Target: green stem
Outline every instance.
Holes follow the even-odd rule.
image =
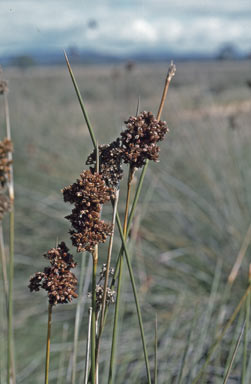
[[[13,339],[13,289],[14,267],[14,206],[12,201],[12,205],[10,213],[10,237],[9,244],[10,248],[9,257],[9,295],[8,300],[9,298],[8,309],[8,383],[13,383],[14,379],[14,362]]]
[[[82,295],[85,267],[85,259],[84,255],[82,255],[81,266],[80,276],[79,287],[79,295],[77,304],[75,320],[74,333],[73,353],[72,366],[72,375],[71,384],[75,384],[76,378],[76,366],[78,351],[78,345],[79,331],[80,325],[81,307]]]
[[[228,368],[224,379],[223,384],[227,384],[233,364],[234,361],[236,356],[241,339],[244,331],[245,325],[245,321],[244,323],[239,336],[233,352],[230,363]]]
[[[65,58],[70,75],[76,92],[80,106],[82,111],[88,128],[91,138],[94,148],[97,148],[97,144],[94,132],[87,113],[81,94],[76,81],[67,56],[66,52],[64,51]]]
[[[148,167],[149,162],[148,158],[142,170],[135,194],[132,204],[131,210],[128,221],[127,230],[127,235],[128,235],[134,215],[142,187],[145,175]],[[167,95],[170,83],[175,74],[176,69],[175,65],[171,62],[171,64],[168,70],[167,76],[166,77],[164,86],[156,119],[160,120],[163,109]],[[114,278],[112,284],[114,284],[117,276],[118,275],[119,261],[120,257],[121,259],[121,254],[123,251],[123,247],[122,245],[120,250],[119,257],[115,269]]]
[[[97,263],[97,247],[96,245],[96,249],[93,255],[93,264],[92,285],[92,312],[91,333],[91,379],[92,384],[96,384],[96,376],[95,372],[96,362],[96,283]]]
[[[3,289],[5,297],[6,315],[8,315],[8,293],[9,289],[8,284],[8,279],[7,266],[4,241],[3,231],[2,222],[0,222],[0,249],[1,257],[3,284]]]
[[[155,327],[155,335],[154,352],[155,352],[154,355],[155,356],[154,361],[154,384],[157,384],[158,382],[158,349],[157,351],[158,343],[158,336],[157,332],[158,328],[157,318],[157,314],[156,312]]]
[[[96,371],[97,371],[100,346],[101,338],[105,322],[107,308],[106,304],[107,290],[109,278],[109,274],[111,258],[113,245],[114,235],[114,228],[116,219],[116,215],[119,197],[119,190],[117,190],[115,195],[113,209],[112,225],[113,229],[109,242],[107,258],[106,265],[106,270],[104,286],[104,292],[102,300],[102,306],[100,324],[99,328],[99,332],[97,341],[96,356]]]
[[[147,373],[148,384],[151,384],[151,381],[150,368],[148,356],[145,339],[143,325],[142,317],[138,299],[137,290],[134,277],[130,259],[128,249],[127,251],[126,241],[123,234],[122,226],[120,220],[119,216],[117,213],[116,218],[116,219],[120,235],[123,245],[125,255],[129,273],[133,291],[136,307],[138,318],[141,335],[142,342],[145,362]]]
[[[112,343],[110,360],[109,377],[109,384],[112,384],[114,379],[115,373],[115,352],[117,344],[118,323],[119,315],[120,297],[122,281],[123,271],[123,252],[120,258],[119,275],[118,280],[116,300],[114,318],[113,328]],[[129,209],[129,206],[131,190],[131,184],[133,176],[133,170],[131,167],[129,170],[127,188],[127,192],[125,212],[123,231],[124,236],[126,239],[127,229]]]
[[[250,299],[251,301],[250,289],[246,299],[245,318],[245,327],[244,338],[243,351],[242,370],[241,384],[245,384],[246,373],[247,363],[248,340],[249,327],[250,309]],[[249,270],[249,288],[251,288],[251,265],[250,263]]]
[[[48,384],[49,371],[50,353],[50,349],[51,331],[52,313],[52,306],[50,303],[48,306],[48,318],[47,335],[46,353],[45,376],[45,384]]]

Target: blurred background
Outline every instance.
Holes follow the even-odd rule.
[[[94,3],[81,1],[2,1],[0,11],[0,64],[3,68],[2,79],[8,80],[10,116],[14,146],[14,161],[16,204],[15,276],[14,295],[16,371],[18,383],[42,383],[47,322],[47,301],[44,294],[31,294],[27,287],[30,275],[45,268],[46,262],[42,255],[58,241],[65,240],[70,245],[68,234],[69,224],[64,218],[71,210],[62,200],[61,189],[75,180],[85,166],[85,161],[93,147],[64,61],[63,48],[67,51],[99,143],[109,143],[119,135],[125,120],[136,112],[137,102],[140,97],[140,110],[157,111],[170,59],[176,62],[177,72],[171,84],[162,117],[168,122],[170,133],[161,145],[160,164],[150,164],[133,226],[130,247],[139,292],[152,368],[154,364],[154,330],[156,313],[158,317],[158,349],[159,383],[191,383],[216,336],[237,305],[248,284],[248,266],[250,262],[251,218],[251,131],[251,4],[246,0],[221,2],[215,0],[159,1],[98,1]],[[130,282],[126,271],[124,281],[123,310],[118,349],[116,383],[145,383],[144,361]],[[71,383],[73,336],[76,303],[57,307],[54,311],[50,383]],[[221,383],[229,356],[234,347],[244,320],[243,311],[212,358],[202,383]],[[87,269],[81,297],[82,309],[77,365],[77,382],[82,382],[85,356],[87,313],[90,302],[88,298],[91,268],[89,255],[83,258],[77,254],[77,276],[82,262]],[[106,381],[113,311],[111,307],[101,348],[101,384]],[[240,383],[242,352],[241,343],[228,383]],[[240,252],[243,259],[237,278],[231,286],[227,283],[229,274]],[[1,340],[5,339],[4,301],[1,295]],[[0,116],[1,140],[5,135],[3,102],[0,98]],[[5,347],[1,341],[1,384],[4,383]],[[250,337],[249,333],[249,369],[245,384],[249,384],[251,379]],[[114,263],[120,243],[117,235],[113,258]],[[106,253],[105,244],[101,252],[100,267]],[[124,207],[122,202],[119,208],[122,215]],[[184,369],[180,378],[180,366]]]

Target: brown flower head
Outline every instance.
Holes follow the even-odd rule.
[[[96,172],[92,173],[91,170],[87,170],[80,174],[81,178],[71,185],[63,189],[64,201],[74,204],[74,207],[71,214],[65,217],[71,222],[73,228],[70,232],[71,236],[72,244],[77,247],[78,252],[88,251],[90,252],[94,251],[95,245],[102,242],[105,242],[106,238],[112,233],[112,226],[100,220],[101,209],[103,204],[111,199],[113,192],[112,188],[107,187],[101,175]]]
[[[95,245],[99,243],[103,243],[106,241],[107,237],[111,235],[112,231],[112,225],[106,223],[102,220],[100,220],[100,214],[94,211],[90,212],[86,214],[82,214],[78,207],[72,210],[72,214],[66,217],[71,223],[74,229],[70,231],[72,243],[77,249],[78,252],[82,252],[86,251],[90,252],[94,251]]]
[[[101,205],[110,200],[112,189],[106,186],[101,174],[97,173],[93,173],[89,170],[85,170],[80,174],[80,178],[76,182],[62,190],[64,199],[65,202],[69,202],[76,205],[83,207],[83,209],[88,211],[93,210],[100,212]]]
[[[163,140],[165,135],[168,131],[167,125],[165,121],[158,121],[151,112],[144,111],[135,117],[131,116],[125,123],[127,127],[121,134],[122,139],[123,157],[125,163],[129,163],[133,168],[141,168],[145,164],[147,159],[155,161],[158,161],[160,148],[157,144],[159,141]]]
[[[2,141],[0,141],[0,182],[2,186],[3,187],[9,179],[10,173],[10,166],[12,162],[12,161],[9,160],[8,155],[9,153],[13,151],[13,146],[12,141],[6,138]]]
[[[48,298],[51,305],[61,304],[71,302],[73,298],[77,298],[76,288],[77,286],[77,279],[75,275],[69,270],[75,267],[76,263],[74,262],[73,257],[68,251],[69,251],[64,242],[60,243],[57,248],[54,248],[47,252],[44,256],[50,260],[51,267],[46,267],[43,272],[39,272],[34,275],[30,280],[29,288],[31,292],[34,291],[38,291],[42,288],[48,292]]]
[[[122,153],[123,151],[121,147],[120,139],[118,138],[110,144],[104,145],[99,145],[99,172],[102,176],[107,185],[108,186],[114,188],[118,188],[119,183],[122,178],[123,174],[123,170],[121,166],[122,164]],[[93,167],[90,167],[91,171],[94,173],[96,169],[96,149],[87,157],[86,165],[93,165]]]
[[[8,86],[6,81],[2,80],[0,80],[0,94],[5,94],[3,93],[8,92]]]
[[[10,202],[8,197],[2,194],[0,194],[0,221],[2,221],[4,214],[10,210]]]

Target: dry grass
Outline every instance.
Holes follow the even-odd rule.
[[[230,297],[223,297],[222,292],[250,224],[251,196],[250,107],[250,89],[245,85],[250,76],[248,62],[218,63],[178,63],[178,73],[168,94],[168,105],[163,115],[168,121],[171,132],[163,145],[160,159],[161,165],[151,165],[145,183],[145,191],[140,202],[134,227],[134,267],[138,281],[148,344],[150,348],[152,365],[154,361],[154,332],[155,312],[158,312],[158,337],[159,383],[176,383],[183,354],[189,335],[196,307],[197,312],[183,375],[185,382],[190,383],[198,369],[195,364],[206,352],[217,332],[232,312],[244,292],[248,277],[247,267],[250,260],[249,247]],[[67,237],[68,223],[62,218],[69,212],[62,199],[60,189],[78,176],[92,147],[66,68],[36,68],[23,73],[15,70],[5,70],[5,76],[10,82],[9,100],[13,133],[16,189],[16,264],[14,294],[17,376],[18,383],[41,383],[43,379],[44,345],[47,317],[46,301],[39,295],[30,296],[27,287],[29,276],[43,265],[42,254],[59,239]],[[166,68],[162,65],[138,66],[130,73],[122,67],[78,68],[75,73],[100,143],[117,136],[125,119],[136,110],[138,94],[141,99],[141,110],[158,106]],[[131,288],[126,281],[124,295],[124,319],[119,342],[117,383],[143,383],[144,365]],[[65,324],[73,324],[75,303],[55,310],[50,383],[56,383],[61,350],[65,353],[66,363],[62,371],[67,383],[70,378],[69,359],[72,351],[73,331],[69,328],[67,340],[61,343]],[[240,321],[237,329],[227,334],[219,355],[212,360],[208,370],[208,382],[221,383],[230,343],[238,338],[242,324]],[[80,335],[78,367],[78,378],[82,376],[85,351],[87,311],[86,307]],[[240,377],[242,343],[231,371],[229,383]],[[101,352],[101,368],[109,350],[109,319]]]

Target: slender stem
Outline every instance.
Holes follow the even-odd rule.
[[[9,245],[10,249],[9,254],[9,292],[8,315],[8,382],[9,384],[12,380],[12,384],[15,380],[14,360],[13,339],[13,289],[14,267],[14,205],[12,204],[10,215],[10,236]]]
[[[70,75],[76,92],[80,106],[82,111],[88,128],[91,138],[94,148],[97,148],[97,144],[94,132],[87,113],[81,94],[76,81],[72,70],[67,56],[66,52],[64,51],[65,58]]]
[[[121,255],[120,260],[119,274],[118,278],[117,293],[115,308],[113,328],[112,343],[110,360],[109,377],[109,384],[112,384],[114,379],[115,373],[115,352],[117,344],[118,323],[120,298],[122,280],[123,270],[123,255]],[[133,173],[134,173],[132,168],[130,168],[128,175],[127,192],[125,212],[124,219],[123,231],[123,235],[126,239],[127,229],[128,218],[129,212],[129,208],[131,189],[131,185],[133,177]]]
[[[97,308],[96,319],[96,324],[95,328],[96,334],[96,349],[95,354],[96,352],[95,359],[95,372],[96,384],[99,384],[99,366],[96,356],[97,358],[97,345],[98,329],[99,317],[100,313],[100,309]]]
[[[251,222],[250,224],[244,239],[237,257],[233,267],[229,275],[228,280],[229,283],[232,284],[236,278],[242,262],[244,257],[245,256],[251,241]]]
[[[169,86],[171,81],[174,76],[176,71],[176,67],[173,62],[172,60],[170,66],[171,67],[169,67],[165,82],[164,88],[163,91],[159,108],[157,115],[157,120],[159,120],[161,116],[164,105],[166,98]]]
[[[223,384],[226,384],[228,380],[232,367],[234,360],[236,356],[241,339],[244,331],[245,325],[245,321],[242,327],[241,331],[236,344],[234,349],[232,357],[228,368],[224,379]]]
[[[92,286],[92,309],[93,307],[92,314],[91,335],[91,364],[92,362],[91,368],[91,372],[92,384],[96,384],[96,376],[95,372],[96,368],[96,320],[96,283],[97,263],[98,261],[97,246],[95,246],[95,250],[93,254],[93,265]]]
[[[127,235],[128,235],[133,218],[138,201],[139,197],[142,187],[145,175],[148,167],[149,162],[148,158],[142,170],[135,194],[132,204],[131,210],[128,221],[127,231]],[[158,111],[156,119],[160,120],[163,109],[167,95],[170,83],[175,74],[176,68],[172,61],[171,64],[168,70],[162,94]],[[116,265],[113,282],[112,283],[114,287],[115,280],[118,274],[119,268],[119,260],[121,256],[121,252],[123,252],[123,246],[122,245],[120,251],[119,255],[119,258]]]
[[[204,372],[210,361],[211,357],[219,343],[220,343],[226,332],[233,322],[238,314],[250,291],[251,287],[251,286],[249,286],[244,294],[228,322],[226,324],[221,333],[211,347],[208,352],[207,357],[204,363],[199,372],[195,378],[192,382],[192,384],[194,384],[198,383],[201,377]]]
[[[117,209],[119,197],[119,190],[116,190],[113,208],[112,226],[113,228],[112,233],[110,237],[109,243],[108,250],[106,265],[106,271],[104,285],[104,292],[102,300],[102,306],[100,324],[99,328],[99,332],[97,341],[96,354],[96,372],[97,370],[98,362],[100,347],[101,336],[103,331],[104,325],[106,305],[107,290],[109,278],[109,274],[111,258],[113,245],[114,237],[114,229],[116,218]]]
[[[10,202],[11,206],[10,215],[10,230],[9,234],[10,238],[9,243],[9,277],[8,314],[8,384],[12,379],[12,383],[16,382],[15,381],[15,372],[14,355],[13,324],[13,289],[14,267],[14,182],[12,160],[12,153],[8,151],[8,160],[11,162],[10,167],[10,173],[8,186]],[[7,93],[4,93],[4,105],[6,128],[6,135],[9,140],[11,140],[10,117],[9,110],[9,106],[8,102]]]
[[[84,255],[82,255],[81,266],[80,278],[79,287],[79,295],[77,304],[75,320],[74,333],[73,353],[72,364],[72,375],[71,384],[75,384],[76,376],[76,366],[78,350],[78,342],[80,323],[81,308],[82,294],[82,290],[84,277],[85,267],[85,259]]]
[[[89,315],[88,320],[88,331],[86,347],[86,354],[85,365],[85,369],[84,384],[87,384],[88,382],[88,377],[89,359],[90,346],[91,332],[91,327],[92,311],[92,307],[90,307],[88,311]]]
[[[247,363],[248,340],[249,328],[250,308],[250,302],[251,298],[250,291],[249,292],[246,299],[246,304],[245,313],[246,311],[245,318],[245,329],[244,336],[243,351],[242,370],[241,384],[245,384],[246,373]],[[249,288],[251,288],[251,263],[249,266]]]
[[[45,384],[48,384],[49,371],[50,353],[50,349],[51,331],[52,313],[52,306],[50,303],[48,306],[48,318],[47,335],[46,353],[46,357],[45,374]]]
[[[143,325],[142,317],[139,303],[135,281],[132,268],[128,250],[127,249],[126,241],[123,234],[122,226],[120,220],[119,216],[117,213],[116,218],[116,219],[120,235],[123,245],[125,255],[129,273],[133,291],[136,307],[138,318],[141,335],[142,342],[144,354],[145,362],[147,373],[148,384],[151,384],[151,381],[150,368],[148,356],[145,339]]]
[[[5,250],[4,242],[3,231],[2,222],[0,222],[0,244],[1,262],[2,266],[3,282],[3,288],[5,295],[5,303],[7,311],[7,315],[8,313],[8,289],[9,291],[8,285],[8,281],[7,266]]]
[[[58,369],[57,378],[57,384],[62,384],[63,378],[63,372],[66,361],[66,358],[67,356],[63,348],[62,348],[59,359]],[[63,326],[62,336],[61,343],[63,344],[66,342],[68,334],[69,327],[68,323],[65,323]],[[58,242],[57,243],[58,245]]]
[[[157,314],[156,312],[155,327],[155,342],[154,346],[155,354],[154,376],[154,384],[157,384],[158,382],[158,359],[157,352],[158,338],[157,329],[158,325],[157,318]]]

